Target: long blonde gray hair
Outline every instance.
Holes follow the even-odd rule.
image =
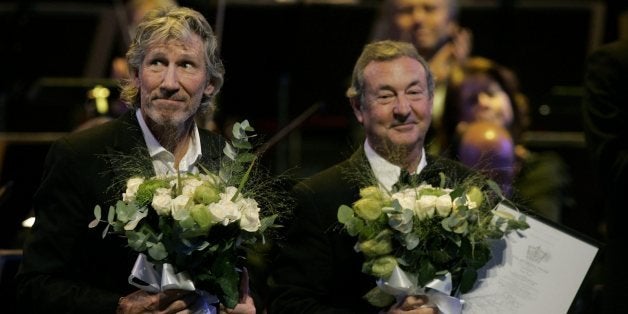
[[[130,106],[137,109],[140,105],[140,98],[139,87],[134,83],[132,78],[136,76],[149,47],[154,44],[173,40],[184,40],[194,34],[198,35],[202,40],[205,52],[205,64],[208,83],[215,87],[212,95],[203,97],[200,106],[201,111],[206,110],[210,105],[214,96],[218,93],[223,83],[224,67],[217,53],[217,40],[210,25],[202,14],[197,11],[183,7],[166,7],[156,9],[147,13],[140,23],[126,55],[131,79],[121,82],[121,98]]]

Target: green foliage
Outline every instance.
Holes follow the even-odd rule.
[[[140,207],[145,206],[151,202],[156,189],[161,188],[169,188],[169,183],[159,179],[148,179],[141,184],[138,189],[136,196],[136,204]]]
[[[215,279],[224,295],[223,300],[221,300],[227,308],[234,308],[239,300],[239,294],[238,290],[239,284],[239,275],[236,270],[235,262],[233,259],[233,254],[219,254],[212,266],[212,268]]]
[[[463,270],[459,289],[461,293],[466,293],[470,291],[474,285],[477,279],[477,272],[475,268],[471,267],[467,267]]]

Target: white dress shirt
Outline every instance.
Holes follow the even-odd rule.
[[[380,155],[369,145],[368,141],[365,141],[364,148],[367,159],[376,178],[381,187],[390,192],[394,184],[398,181],[401,171],[400,167],[391,163]],[[420,173],[422,169],[426,167],[427,163],[425,155],[425,149],[422,147],[420,161],[414,174]]]
[[[157,140],[148,127],[141,113],[141,109],[136,110],[136,116],[140,125],[153,165],[156,175],[169,175],[176,174],[177,170],[174,165],[175,161],[175,156],[164,148]],[[195,165],[196,161],[202,156],[200,138],[197,126],[194,124],[188,148],[185,154],[179,163],[179,167],[178,171],[184,173],[198,173],[198,169]]]

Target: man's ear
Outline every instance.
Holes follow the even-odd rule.
[[[210,82],[207,86],[204,91],[204,95],[208,97],[210,97],[212,96],[215,89],[214,85]]]
[[[362,124],[363,122],[363,118],[362,105],[360,101],[360,97],[358,96],[354,96],[356,97],[352,97],[349,99],[351,107],[356,118],[359,123]]]

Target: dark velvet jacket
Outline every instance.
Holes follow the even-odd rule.
[[[294,219],[290,224],[286,240],[273,267],[270,313],[294,314],[298,313],[359,314],[376,313],[380,310],[372,307],[361,297],[374,287],[376,278],[365,274],[361,270],[364,259],[354,249],[357,240],[344,232],[337,220],[337,210],[341,204],[350,205],[359,199],[359,188],[375,181],[362,146],[348,159],[305,180],[296,186],[295,191],[297,206]],[[440,182],[439,172],[444,172],[452,182],[458,182],[471,174],[470,170],[451,160],[427,156],[427,167],[421,171],[419,180],[437,186]]]
[[[119,298],[135,290],[126,280],[138,254],[126,246],[126,240],[113,235],[102,238],[104,223],[93,229],[88,228],[89,222],[94,219],[94,206],[101,205],[105,218],[109,207],[122,197],[125,181],[131,174],[155,174],[135,112],[131,110],[116,120],[61,139],[53,144],[46,158],[42,182],[34,198],[36,221],[24,250],[23,261],[18,276],[18,300],[21,311],[25,313],[115,313]],[[222,153],[223,139],[205,130],[199,130],[203,156],[202,163],[214,170]]]

